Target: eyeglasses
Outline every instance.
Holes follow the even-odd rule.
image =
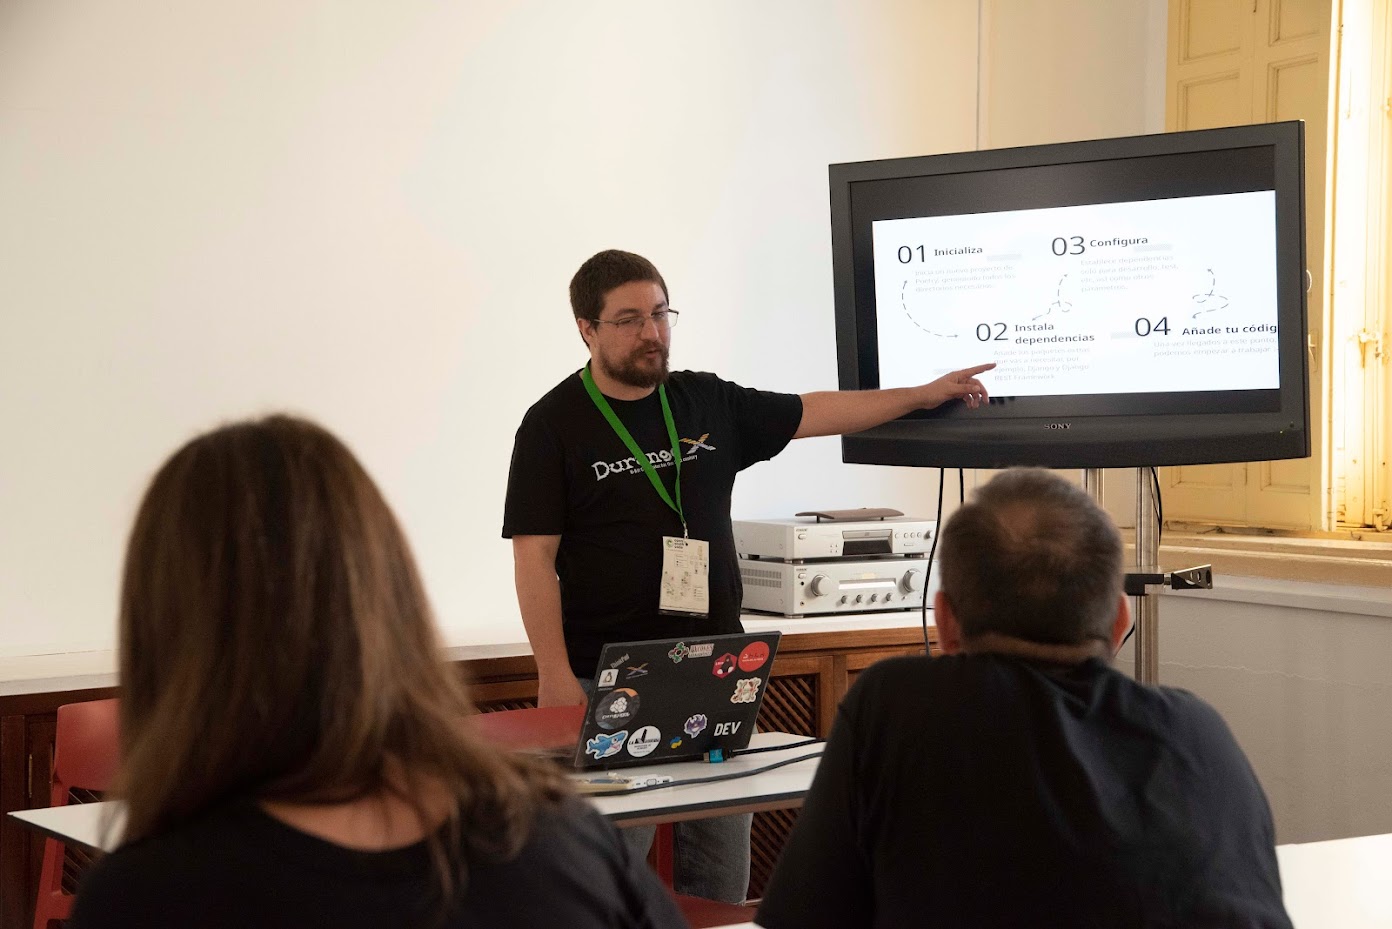
[[[627,335],[636,335],[641,332],[648,322],[652,322],[659,331],[670,330],[677,325],[679,315],[678,311],[669,309],[655,312],[650,315],[635,315],[612,320],[591,319],[593,325],[607,324],[613,326],[618,331]]]

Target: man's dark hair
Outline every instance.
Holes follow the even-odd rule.
[[[1080,644],[1097,638],[1108,643],[1122,586],[1122,540],[1112,520],[1086,493],[1054,474],[1040,469],[1013,469],[999,474],[953,515],[939,536],[942,591],[956,615],[965,640],[990,631],[1040,643]]]
[[[670,298],[667,286],[654,264],[642,256],[621,250],[605,250],[596,254],[583,263],[570,282],[570,299],[575,319],[596,320],[603,308],[605,295],[615,288],[634,281],[654,282],[662,288],[664,296]]]

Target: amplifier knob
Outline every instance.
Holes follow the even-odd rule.
[[[817,597],[833,594],[839,590],[839,582],[835,579],[825,575],[819,574],[813,577],[809,583],[809,589],[812,596]]]
[[[911,569],[904,574],[900,581],[900,587],[903,592],[908,593],[912,593],[922,589],[923,584],[921,576],[921,572],[917,569]]]

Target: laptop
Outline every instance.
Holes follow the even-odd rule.
[[[751,739],[781,633],[772,632],[607,644],[602,649],[574,760],[576,769],[601,769],[689,760],[717,748],[728,752],[745,748]]]

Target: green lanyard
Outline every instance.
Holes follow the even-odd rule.
[[[660,497],[679,517],[682,523],[684,536],[687,536],[687,526],[682,507],[680,482],[681,462],[678,437],[665,390],[665,385],[659,385],[658,391],[664,419],[671,443],[671,449],[677,474],[675,503],[669,494],[645,453],[638,445],[594,382],[587,365],[581,372],[581,379],[594,404],[639,463]]]

